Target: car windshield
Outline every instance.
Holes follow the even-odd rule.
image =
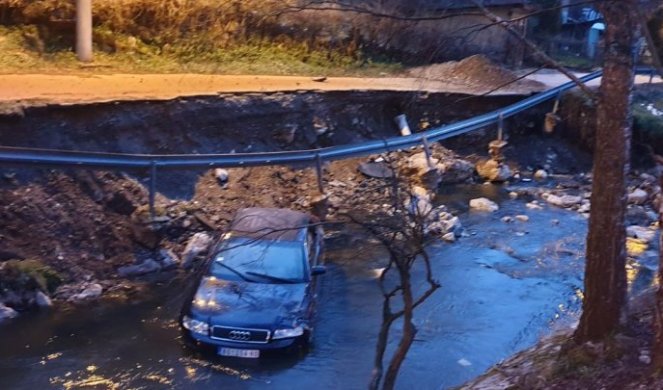
[[[243,280],[264,283],[299,283],[305,281],[304,256],[304,247],[301,242],[261,240],[246,238],[233,238],[225,241],[219,252],[215,257],[210,270],[213,276],[228,280]]]

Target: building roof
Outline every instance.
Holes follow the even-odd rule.
[[[310,222],[310,216],[305,213],[287,209],[271,208],[261,208],[255,207],[241,209],[237,212],[231,224],[230,230],[233,235],[253,237],[270,240],[289,241],[305,240],[306,236],[301,234],[302,228],[306,227]]]

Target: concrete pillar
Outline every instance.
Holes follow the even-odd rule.
[[[92,45],[92,0],[76,0],[76,52],[78,60],[82,62],[90,62],[93,60]]]

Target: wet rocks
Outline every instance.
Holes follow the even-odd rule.
[[[626,232],[628,237],[636,238],[645,242],[646,243],[650,242],[655,238],[656,232],[655,230],[645,227],[634,225],[626,227]]]
[[[470,162],[460,159],[453,159],[437,165],[440,176],[441,183],[450,184],[454,184],[464,182],[473,177],[475,168]]]
[[[101,284],[95,283],[88,284],[84,284],[82,290],[78,293],[71,295],[66,301],[77,304],[88,302],[96,299],[100,297],[103,291]]]
[[[476,198],[471,200],[470,200],[469,204],[470,208],[477,211],[488,212],[494,212],[499,210],[499,206],[494,202],[486,198]]]
[[[452,243],[456,241],[456,235],[452,232],[450,232],[443,235],[442,238],[445,242]]]
[[[478,174],[483,178],[490,181],[495,182],[502,182],[507,180],[511,178],[512,174],[511,169],[505,164],[500,162],[493,159],[489,159],[478,162],[475,167]]]
[[[635,204],[644,204],[648,199],[648,193],[642,189],[638,188],[637,188],[628,194],[628,203]]]
[[[526,204],[526,207],[531,210],[541,210],[544,208],[538,203],[539,202],[535,200]]]
[[[119,267],[117,271],[118,275],[122,277],[127,277],[144,275],[150,273],[158,271],[161,269],[161,265],[157,261],[150,259],[148,259],[139,264],[138,264]]]
[[[12,319],[18,316],[18,312],[10,307],[6,306],[2,303],[0,303],[0,323],[1,323],[7,320]]]
[[[181,261],[179,257],[170,249],[161,248],[159,252],[159,258],[161,266],[164,270],[175,268],[179,265]]]
[[[38,290],[35,294],[35,304],[39,307],[44,308],[51,307],[53,304],[51,298],[43,292]]]
[[[547,179],[548,177],[548,173],[547,171],[543,169],[540,169],[536,171],[535,170],[534,177],[537,181],[538,180],[542,181]]]
[[[529,221],[529,216],[525,215],[517,215],[516,214],[515,219],[521,222],[525,222]]]
[[[194,259],[200,254],[207,251],[212,242],[212,237],[206,233],[200,232],[193,235],[188,242],[182,254],[181,266],[185,268],[189,268],[192,264]]]
[[[581,203],[583,199],[579,196],[570,195],[566,194],[560,196],[552,194],[544,194],[544,200],[550,204],[559,207],[565,208],[569,208],[577,205]]]

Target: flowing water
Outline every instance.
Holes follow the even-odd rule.
[[[380,263],[379,256],[360,240],[347,247],[327,251],[328,273],[323,276],[313,349],[303,356],[278,356],[257,360],[226,360],[198,356],[182,347],[176,318],[184,299],[179,279],[155,286],[149,299],[137,304],[96,304],[67,311],[26,314],[0,328],[0,389],[79,388],[157,389],[161,388],[280,389],[364,389],[370,376],[376,336],[380,320],[381,297],[375,279]],[[542,210],[528,210],[523,200],[509,200],[505,189],[495,186],[454,187],[439,195],[439,200],[458,213],[468,234],[453,244],[435,244],[430,248],[435,275],[442,287],[417,310],[415,317],[419,332],[399,376],[398,389],[439,389],[459,385],[515,352],[530,346],[555,327],[567,326],[576,320],[580,306],[579,291],[582,285],[583,254],[586,220],[577,213],[546,207]],[[500,202],[501,210],[491,214],[467,211],[467,200],[477,196],[486,196]],[[506,223],[499,220],[503,215],[528,214],[530,221]],[[424,288],[421,270],[415,270],[415,283]],[[643,271],[638,278],[649,278]]]

